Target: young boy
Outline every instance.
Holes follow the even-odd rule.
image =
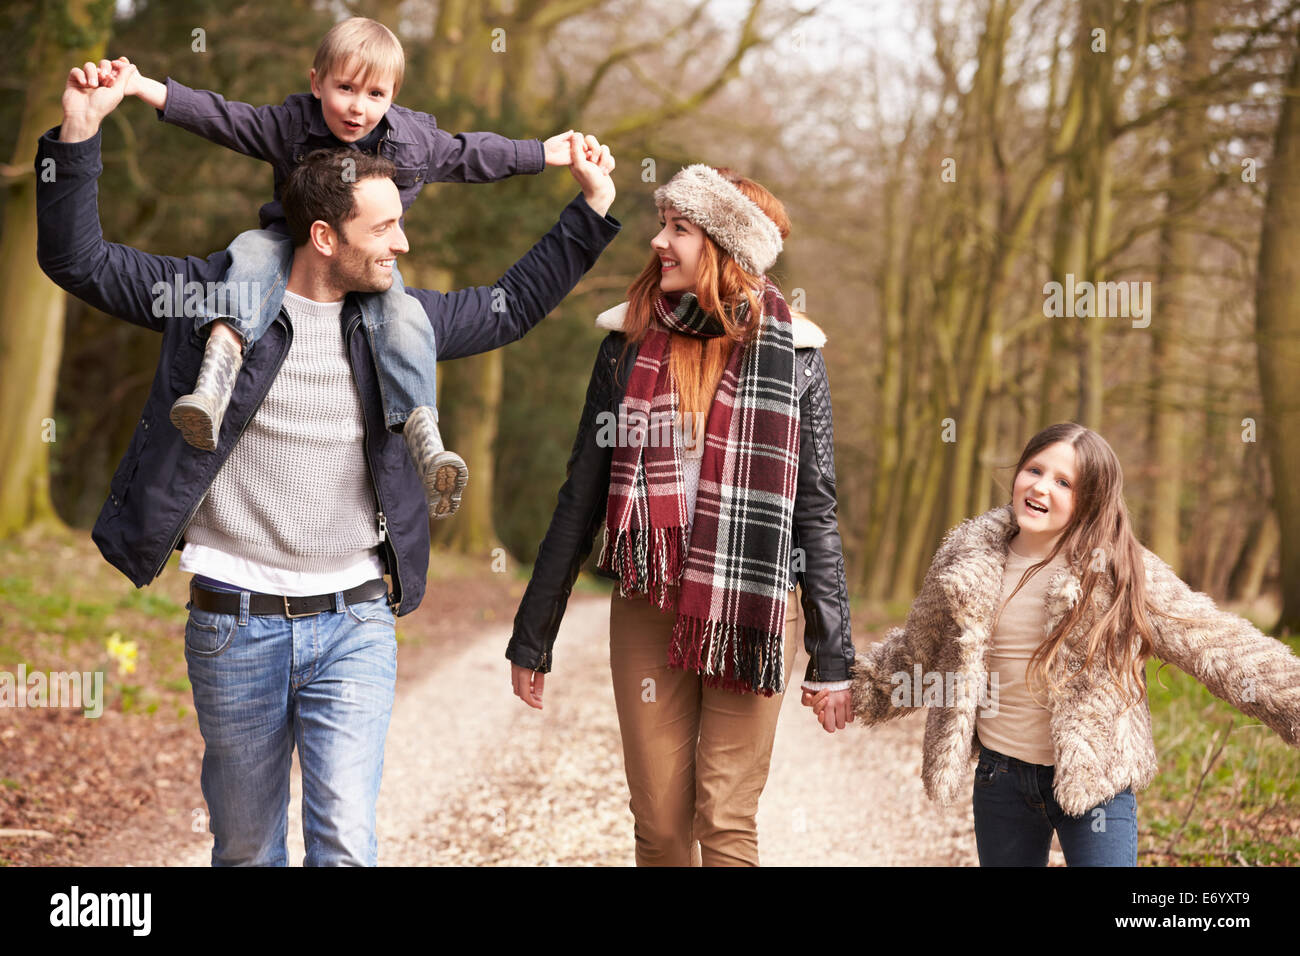
[[[292,94],[279,106],[250,107],[211,92],[193,90],[169,78],[165,84],[139,76],[126,91],[158,109],[160,118],[229,148],[273,164],[274,199],[259,210],[262,229],[243,233],[229,246],[233,264],[195,324],[196,336],[211,326],[194,393],[176,400],[170,418],[192,446],[214,451],[222,419],[245,353],[277,317],[293,253],[279,200],[290,171],[313,149],[351,147],[393,160],[403,209],[408,209],[426,182],[489,182],[569,163],[571,130],[546,140],[513,140],[488,132],[451,135],[437,128],[435,117],[392,104],[404,76],[404,52],[393,32],[372,19],[353,17],[337,24],[323,37],[310,72],[311,93]],[[406,294],[394,260],[373,264],[373,295],[363,296],[362,309],[375,358],[387,427],[402,434],[424,485],[432,518],[448,518],[456,511],[469,474],[463,459],[443,447],[436,412],[436,343],[424,311]]]

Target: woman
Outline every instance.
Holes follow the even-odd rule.
[[[779,710],[800,632],[810,655],[806,689],[828,692],[822,718],[828,730],[850,719],[849,670],[853,660],[847,592],[836,514],[829,387],[819,349],[826,338],[812,322],[790,313],[777,287],[765,278],[790,229],[783,205],[762,186],[726,170],[693,164],[655,192],[663,229],[651,242],[653,257],[629,289],[629,301],[601,315],[596,324],[610,331],[598,354],[565,483],[517,615],[508,651],[515,694],[538,709],[568,595],[602,520],[607,524],[598,570],[620,582],[610,602],[610,659],[635,825],[637,865],[689,865],[696,841],[704,865],[758,865],[755,812],[767,775]]]

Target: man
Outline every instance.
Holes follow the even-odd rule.
[[[355,291],[386,287],[395,257],[407,251],[399,196],[389,161],[348,150],[313,154],[293,174],[283,200],[296,247],[282,311],[273,326],[247,355],[214,454],[193,449],[167,422],[170,406],[193,382],[204,346],[177,308],[173,287],[218,281],[229,266],[225,251],[202,259],[150,255],[103,239],[97,208],[101,121],[120,103],[135,67],[102,61],[71,72],[63,97],[63,124],[41,136],[37,172],[53,165],[55,176],[38,176],[38,261],[51,280],[96,308],[163,334],[159,363],[148,400],[92,534],[105,558],[141,588],[160,574],[172,550],[183,545],[181,569],[194,572],[185,641],[189,674],[205,748],[201,783],[210,814],[214,865],[284,865],[290,762],[295,743],[301,755],[306,865],[375,865],[375,809],[395,682],[395,617],[416,610],[423,596],[429,549],[426,497],[401,437],[384,428],[376,376]],[[621,227],[606,213],[615,195],[608,152],[588,137],[598,163],[589,162],[575,134],[571,171],[582,189],[553,228],[494,285],[446,293],[408,288],[429,316],[442,360],[477,354],[519,339],[563,299]]]

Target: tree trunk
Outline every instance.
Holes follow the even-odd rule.
[[[437,544],[465,553],[483,554],[500,545],[493,521],[493,469],[502,383],[502,356],[498,349],[439,365],[440,423],[445,445],[465,459],[471,476],[457,512],[452,518],[435,522]]]
[[[894,539],[890,517],[895,514],[898,502],[897,480],[902,457],[902,436],[906,411],[903,399],[904,339],[903,290],[908,278],[902,238],[902,171],[894,175],[885,206],[885,261],[880,279],[882,314],[882,343],[878,394],[881,405],[878,418],[877,443],[880,450],[873,478],[874,490],[889,489],[888,493],[871,493],[866,526],[862,580],[865,589],[871,597],[881,596],[886,589]],[[915,240],[915,224],[909,224],[906,229],[910,242]]]
[[[466,462],[470,479],[454,517],[431,522],[432,546],[483,555],[499,544],[493,521],[494,452],[501,395],[501,351],[494,350],[480,355],[439,364],[437,368],[439,427],[446,448],[459,454]],[[410,266],[407,280],[414,288],[455,289],[455,276],[447,269],[424,266]]]
[[[1088,201],[1087,235],[1085,253],[1087,279],[1100,288],[1106,274],[1103,258],[1109,241],[1112,173],[1109,156],[1114,116],[1113,89],[1115,47],[1109,53],[1088,55],[1081,65],[1085,72],[1085,126],[1081,148]],[[1081,320],[1080,331],[1081,338],[1078,405],[1076,421],[1096,430],[1102,429],[1104,389],[1103,364],[1103,344],[1109,318],[1100,317],[1101,305],[1099,300],[1091,315]],[[1118,43],[1113,0],[1093,0],[1082,8],[1089,27],[1104,27],[1113,44]]]
[[[1264,411],[1261,432],[1269,455],[1274,487],[1274,505],[1281,537],[1281,575],[1282,613],[1276,629],[1282,632],[1300,633],[1300,398],[1296,383],[1300,381],[1300,261],[1295,251],[1300,245],[1300,181],[1294,173],[1300,166],[1300,36],[1287,80],[1275,139],[1261,235],[1256,294],[1257,352]]]
[[[1179,574],[1183,565],[1180,549],[1180,503],[1182,495],[1183,439],[1185,425],[1181,379],[1184,374],[1180,342],[1186,338],[1194,321],[1198,236],[1194,227],[1201,214],[1194,199],[1204,184],[1203,151],[1204,103],[1195,97],[1174,115],[1165,218],[1160,234],[1156,299],[1161,305],[1151,324],[1151,389],[1153,397],[1150,420],[1153,478],[1148,508],[1148,545]],[[1205,0],[1185,0],[1186,50],[1180,69],[1181,84],[1185,90],[1208,71],[1213,10]]]
[[[1053,230],[1051,280],[1065,286],[1068,274],[1080,278],[1084,272],[1084,230],[1079,220],[1084,188],[1083,171],[1077,156],[1067,162],[1062,178],[1062,190]],[[1073,379],[1077,380],[1077,371],[1070,375],[1068,360],[1075,331],[1067,325],[1071,320],[1058,316],[1047,321],[1047,353],[1040,385],[1035,432],[1054,423],[1068,419],[1071,406],[1067,399],[1068,383]],[[1023,440],[1032,437],[1026,433]]]
[[[0,538],[42,521],[59,522],[50,500],[49,479],[50,444],[59,437],[53,429],[54,394],[63,339],[65,294],[42,274],[36,262],[36,176],[22,173],[8,186],[0,244],[0,433]],[[43,3],[25,71],[29,79],[12,165],[20,168],[29,166],[38,136],[61,121],[61,96],[68,68],[103,56],[111,26],[113,0],[49,0]],[[58,175],[57,169],[40,170],[37,175]]]
[[[897,551],[890,598],[897,601],[910,601],[916,595],[929,562],[929,554],[924,551],[931,540],[930,518],[934,515],[941,485],[942,473],[947,469],[955,448],[932,438],[933,450],[925,463],[925,471],[914,499],[916,504],[900,513],[897,534],[902,543]]]
[[[1230,599],[1247,603],[1255,601],[1261,593],[1268,567],[1280,544],[1280,533],[1276,519],[1272,513],[1267,513],[1253,526],[1229,582],[1228,593]]]

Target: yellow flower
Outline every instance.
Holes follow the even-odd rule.
[[[106,643],[107,651],[110,657],[117,661],[119,676],[135,673],[138,654],[138,648],[135,641],[123,641],[119,632],[115,632],[109,636]]]

